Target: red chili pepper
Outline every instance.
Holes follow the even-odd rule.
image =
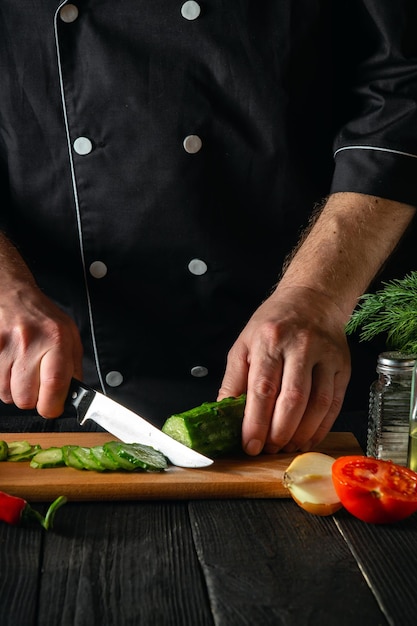
[[[0,518],[1,520],[13,525],[18,525],[22,520],[22,516],[24,511],[28,504],[24,499],[14,496],[8,494],[0,491]]]
[[[18,525],[25,521],[37,520],[46,530],[52,528],[56,511],[68,500],[65,496],[58,497],[49,507],[45,517],[31,507],[27,501],[21,498],[0,491],[0,520],[12,525]]]

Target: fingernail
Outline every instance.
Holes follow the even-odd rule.
[[[253,456],[257,455],[261,452],[263,445],[263,443],[258,439],[251,439],[246,446],[246,453]]]

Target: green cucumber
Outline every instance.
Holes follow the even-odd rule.
[[[97,462],[103,466],[105,470],[116,471],[120,469],[118,464],[105,450],[103,445],[96,445],[91,448],[91,455],[95,458]]]
[[[0,440],[0,461],[6,461],[8,458],[8,445],[6,441]]]
[[[66,445],[62,447],[63,455],[64,462],[66,466],[74,469],[81,470],[85,469],[83,465],[78,456],[76,456],[74,452],[79,446],[77,445]]]
[[[5,460],[13,461],[28,460],[32,468],[42,469],[66,466],[79,470],[106,471],[133,471],[137,470],[152,471],[161,471],[167,468],[167,460],[163,454],[149,446],[133,443],[129,444],[116,441],[110,441],[104,444],[91,447],[76,445],[65,445],[61,447],[53,446],[43,450],[39,445],[32,445],[25,441],[15,441],[10,444],[0,441],[0,454],[5,455]]]
[[[44,449],[40,451],[31,459],[30,463],[30,467],[37,469],[43,469],[60,467],[65,465],[64,459],[63,452],[61,447],[49,447],[51,448]]]
[[[128,471],[140,470],[151,471],[161,471],[167,468],[167,461],[164,455],[160,452],[148,446],[135,443],[128,444],[112,441],[104,444],[104,448],[115,462],[119,464],[120,469],[124,469]]]
[[[163,432],[183,444],[201,453],[212,457],[241,449],[241,431],[246,399],[247,395],[243,394],[236,398],[230,397],[217,402],[208,402],[182,413],[173,415],[166,420],[162,428]]]
[[[135,465],[121,454],[121,449],[125,444],[115,441],[111,441],[104,444],[103,443],[103,447],[106,452],[113,461],[118,465],[119,469],[129,471],[133,471],[136,469]]]
[[[18,440],[20,441],[15,441],[8,443],[8,459],[9,461],[11,456],[20,455],[30,453],[32,449],[32,445],[28,441],[24,440]]]
[[[167,469],[167,459],[162,453],[149,446],[137,443],[132,443],[130,444],[120,444],[119,456],[121,456],[126,459],[135,466],[136,469],[141,469],[149,471],[161,471]]]
[[[84,469],[94,471],[104,471],[104,466],[95,459],[91,452],[91,448],[87,447],[79,446],[73,449],[73,454],[78,460]]]
[[[35,444],[28,450],[19,454],[16,453],[11,455],[9,453],[7,461],[15,462],[30,461],[38,452],[42,450],[41,446],[39,444]]]

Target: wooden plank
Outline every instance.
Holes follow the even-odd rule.
[[[46,534],[42,570],[38,620],[35,624],[69,626],[116,626],[127,625],[166,626],[180,624],[184,626],[213,626],[205,584],[194,548],[186,504],[177,502],[165,503],[154,502],[138,503],[71,503],[67,505],[66,516],[60,516],[55,532]],[[14,624],[28,624],[18,621]]]
[[[296,454],[281,453],[277,455],[262,455],[258,457],[249,457],[243,454],[232,458],[217,459],[212,466],[202,469],[186,469],[171,466],[162,473],[87,472],[65,467],[41,470],[34,470],[26,463],[5,462],[0,464],[0,477],[3,490],[33,501],[49,501],[64,493],[70,500],[84,501],[89,500],[180,499],[229,498],[279,498],[288,497],[288,492],[283,484],[283,473]],[[35,433],[26,437],[31,444],[39,443],[44,447],[71,444],[90,446],[102,443],[113,438],[107,433],[90,432],[54,433]],[[338,433],[332,432],[316,449],[336,457],[351,454],[361,454],[361,449],[352,433]],[[0,438],[9,441],[22,439],[22,433],[0,433]]]
[[[356,626],[360,624],[382,626],[388,624],[345,542],[340,537],[331,517],[326,518],[309,515],[290,500],[254,500],[246,501],[230,500],[226,501],[195,501],[190,503],[190,513],[197,551],[207,582],[215,624],[223,626],[241,626],[289,624],[296,626],[334,624],[341,626]],[[397,621],[401,624],[414,622]]]
[[[417,603],[416,582],[417,560],[417,513],[400,523],[389,525],[373,525],[365,523],[342,511],[335,518],[336,524],[360,566],[366,579],[389,623],[393,625],[417,624]]]
[[[0,622],[2,626],[15,626],[19,625],[32,626],[37,625],[37,609],[39,585],[39,574],[41,565],[41,553],[43,537],[43,531],[41,527],[31,528],[13,527],[0,522]],[[39,512],[43,509],[38,507]]]

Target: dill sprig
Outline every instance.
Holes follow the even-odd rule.
[[[351,334],[360,330],[359,341],[369,341],[379,334],[386,333],[386,345],[391,349],[406,353],[417,353],[417,272],[412,272],[401,279],[396,279],[383,283],[384,287],[374,293],[364,294],[346,326],[346,333]]]

